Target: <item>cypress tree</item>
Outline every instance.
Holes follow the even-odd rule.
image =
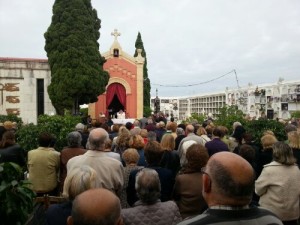
[[[150,79],[148,78],[147,59],[146,54],[140,32],[138,32],[137,38],[135,44],[135,48],[136,48],[134,56],[135,57],[138,55],[137,50],[138,49],[142,49],[142,53],[141,54],[145,59],[143,70],[143,75],[144,87],[143,91],[144,99],[144,112],[148,111],[150,111],[146,109],[148,108],[149,110],[150,106],[150,94],[151,88]]]
[[[96,102],[98,96],[104,92],[109,79],[109,74],[102,69],[106,59],[100,55],[98,40],[100,36],[99,30],[101,26],[101,21],[97,15],[97,11],[91,6],[91,0],[55,0],[53,7],[53,14],[51,23],[44,35],[46,41],[45,46],[51,71],[51,83],[48,87],[48,94],[58,114],[63,115],[66,108],[74,113],[79,112],[79,105]]]

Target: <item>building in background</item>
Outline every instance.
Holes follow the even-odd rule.
[[[252,118],[258,118],[265,114],[270,119],[277,119],[275,118],[288,119],[291,117],[291,112],[300,111],[300,80],[294,81],[285,81],[281,78],[277,83],[267,84],[263,84],[255,86],[251,84],[245,87],[232,89],[226,88],[225,91],[207,94],[200,94],[192,96],[179,97],[159,97],[160,101],[160,111],[164,113],[173,114],[175,118],[180,121],[190,117],[192,113],[194,113],[206,115],[211,114],[215,117],[218,115],[219,109],[226,105],[230,106],[233,105],[237,105],[240,110],[242,110],[245,115],[248,115]],[[151,99],[151,108],[154,109],[154,96]]]

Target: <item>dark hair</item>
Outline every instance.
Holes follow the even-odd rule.
[[[15,143],[15,136],[14,132],[13,132],[10,130],[6,131],[5,131],[2,137],[2,139],[0,143],[0,148],[3,148],[14,145]]]
[[[145,145],[144,150],[145,159],[146,159],[148,165],[159,165],[163,152],[160,143],[159,143],[156,141],[147,141],[149,142]]]
[[[184,167],[182,172],[184,173],[188,173],[201,172],[201,168],[206,166],[209,156],[207,150],[203,145],[199,144],[192,144],[187,150],[186,155],[187,163]]]
[[[240,146],[239,151],[239,155],[245,159],[252,165],[254,163],[255,157],[255,149],[249,145],[248,144],[244,144]]]
[[[240,143],[242,142],[243,136],[246,131],[242,126],[238,125],[235,129],[233,134],[232,136]]]
[[[224,132],[222,128],[218,126],[214,128],[212,134],[215,136],[222,138],[224,137]]]
[[[54,146],[53,143],[55,139],[53,135],[47,132],[44,132],[40,133],[40,134],[38,138],[38,142],[40,147],[49,147]]]
[[[254,171],[252,177],[249,177],[248,182],[242,183],[235,181],[234,179],[228,170],[219,162],[215,160],[214,159],[211,163],[210,170],[210,175],[213,183],[215,181],[215,185],[218,190],[217,191],[221,194],[227,197],[237,199],[242,199],[249,198],[249,202],[251,200],[254,189],[255,180]]]

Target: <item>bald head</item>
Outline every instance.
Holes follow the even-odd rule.
[[[104,150],[105,146],[105,143],[109,136],[108,135],[107,131],[102,128],[97,128],[95,129],[94,129],[90,132],[88,140],[88,148],[91,150]]]
[[[121,210],[120,202],[117,196],[110,191],[102,188],[96,189],[91,189],[82,193],[76,197],[73,203],[72,212],[72,216],[68,218],[68,225],[98,225],[102,224],[109,225],[116,225],[121,224],[121,218],[120,214]]]
[[[255,176],[254,171],[251,165],[244,159],[238,155],[230,152],[221,152],[213,155],[209,160],[207,164],[206,171],[209,175],[211,180],[211,190],[209,190],[209,193],[205,193],[222,199],[223,202],[220,204],[231,205],[246,205],[251,201],[252,195],[254,188]]]
[[[194,133],[194,126],[192,124],[188,124],[186,127],[186,133]]]

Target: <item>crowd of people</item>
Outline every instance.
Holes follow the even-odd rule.
[[[27,157],[15,140],[13,126],[1,128],[0,162],[15,162],[21,166],[28,165],[28,179],[31,183],[31,187],[39,197],[46,194],[66,197],[66,202],[59,204],[52,204],[47,210],[45,216],[48,225],[72,224],[76,225],[123,224],[128,225],[139,224],[144,225],[195,224],[242,224],[279,224],[298,224],[300,199],[300,135],[298,122],[288,123],[285,128],[286,141],[278,141],[272,130],[266,130],[260,140],[262,147],[254,144],[252,137],[239,121],[232,124],[233,134],[228,134],[228,127],[216,126],[212,120],[208,120],[201,124],[179,124],[160,113],[159,116],[146,118],[125,124],[113,124],[101,123],[87,130],[84,124],[77,124],[73,131],[67,135],[68,145],[60,153],[54,149],[55,140],[51,134],[46,132],[41,133],[38,138],[39,147],[29,151]]]

